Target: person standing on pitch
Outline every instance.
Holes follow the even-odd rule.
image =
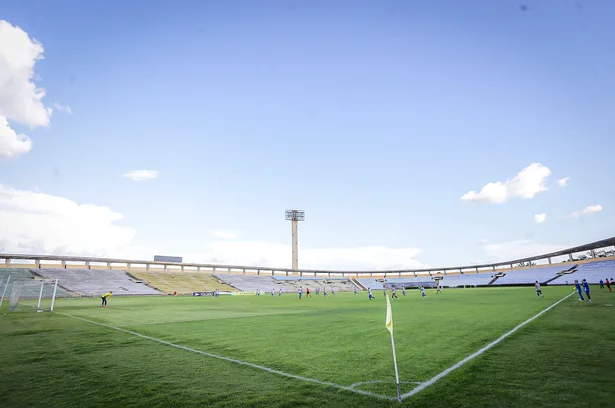
[[[357,295],[357,289],[358,288],[354,287],[354,295]]]
[[[278,293],[278,296],[281,296],[282,295],[282,291],[280,287]]]
[[[578,280],[575,280],[574,282],[575,288],[580,298],[579,300],[582,301],[584,301],[584,298],[582,292],[581,284],[579,284]]]
[[[599,281],[600,289],[604,289],[604,282],[602,279]]]
[[[611,291],[612,293],[611,286],[610,282],[608,278],[606,278],[605,281],[607,287],[610,293]]]
[[[422,298],[426,297],[426,295],[424,286],[421,286],[420,288],[421,292],[421,296]]]
[[[440,280],[438,280],[437,285],[437,292],[436,292],[437,294],[441,293],[441,285]]]
[[[327,297],[328,296],[327,293],[326,287],[324,287],[323,290],[323,297]]]
[[[590,289],[588,284],[585,278],[584,280],[583,278],[582,282],[583,288],[588,299],[588,302],[592,302],[590,295]]]
[[[396,294],[396,289],[394,286],[392,289],[392,294],[391,298],[399,299],[397,295]]]
[[[541,289],[540,283],[537,280],[535,283],[536,292],[538,297],[544,297],[544,296]]]
[[[303,290],[301,286],[300,286],[298,290],[299,301],[300,300],[302,299]]]
[[[275,295],[275,290],[273,287],[271,291],[271,296],[274,297]]]
[[[108,298],[112,296],[112,291],[110,291],[105,294],[101,296],[102,302],[102,307],[107,307],[107,302]]]
[[[368,296],[369,300],[375,299],[375,297],[373,296],[371,287],[369,287],[368,290]]]
[[[312,297],[310,293],[310,292],[309,288],[306,288],[306,298],[311,297]]]
[[[331,287],[331,294],[334,295],[335,295],[334,287],[332,285]]]
[[[404,285],[402,288],[402,295],[405,296],[406,296],[406,292],[405,287]]]

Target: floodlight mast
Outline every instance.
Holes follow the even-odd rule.
[[[292,227],[292,270],[298,270],[298,221],[305,221],[305,211],[301,210],[285,210],[285,219],[291,221]]]

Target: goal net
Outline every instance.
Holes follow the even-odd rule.
[[[25,310],[48,311],[53,311],[56,296],[58,279],[39,279],[17,280],[11,281],[9,276],[8,280],[0,285],[0,294],[3,296],[0,299],[0,308],[3,302],[8,302],[8,309],[11,311]]]

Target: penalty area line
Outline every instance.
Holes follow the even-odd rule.
[[[373,393],[338,384],[301,376],[284,372],[267,367],[210,353],[184,346],[176,344],[170,342],[145,335],[136,332],[76,316],[59,312],[54,313],[93,324],[122,332],[151,341],[159,343],[179,349],[214,358],[257,369],[274,374],[285,377],[335,388],[384,400],[397,400],[397,398],[387,396]]]
[[[532,321],[548,311],[577,292],[573,292],[548,307],[529,319],[518,325],[508,332],[471,355],[452,366],[415,388],[411,391],[402,395],[402,400],[412,396],[432,385],[437,381],[469,361],[482,354],[499,343],[507,337],[515,332],[519,329]]]

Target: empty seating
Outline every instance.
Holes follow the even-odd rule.
[[[551,284],[564,284],[567,280],[570,284],[575,280],[580,280],[585,279],[590,283],[597,283],[602,280],[615,278],[615,260],[609,260],[605,261],[602,261],[580,264],[574,273],[563,275],[552,281]]]
[[[357,278],[356,280],[362,285],[367,288],[370,288],[374,290],[378,289],[381,290],[384,288],[382,282],[372,278]]]
[[[514,270],[505,271],[506,275],[497,279],[494,283],[494,285],[519,284],[532,284],[537,281],[543,283],[552,279],[557,276],[561,272],[570,269],[576,265],[567,263],[554,266],[550,266],[539,268],[534,268],[519,270]]]
[[[5,294],[6,298],[10,296],[14,282],[33,282],[37,277],[35,274],[31,273],[30,269],[20,268],[0,268],[0,296],[4,290],[7,283],[7,279],[10,275],[10,279],[8,282],[8,287]],[[40,284],[25,285],[20,296],[25,297],[29,297],[38,298],[40,291]],[[56,291],[56,297],[72,297],[74,294],[66,290],[61,287],[62,282],[59,282],[59,285]],[[54,286],[46,283],[43,288],[43,297],[51,297],[53,294]]]
[[[281,288],[284,293],[293,290],[282,283],[277,281],[270,276],[239,274],[232,274],[216,273],[214,276],[234,287],[242,291],[253,291],[260,290],[268,293],[273,288],[277,290]]]
[[[493,278],[493,273],[465,273],[467,274],[451,275],[444,275],[441,281],[441,285],[445,287],[474,286],[488,285]]]
[[[46,278],[58,279],[61,285],[67,289],[85,296],[98,296],[111,290],[114,295],[158,295],[162,293],[144,284],[133,282],[124,271],[116,270],[64,269],[51,269],[41,268],[33,271]]]
[[[143,271],[135,272],[131,271],[130,274],[157,289],[168,293],[172,293],[176,291],[179,293],[190,293],[196,291],[212,291],[216,289],[223,291],[236,291],[236,289],[228,285],[219,282],[212,273],[202,272],[151,271]]]

